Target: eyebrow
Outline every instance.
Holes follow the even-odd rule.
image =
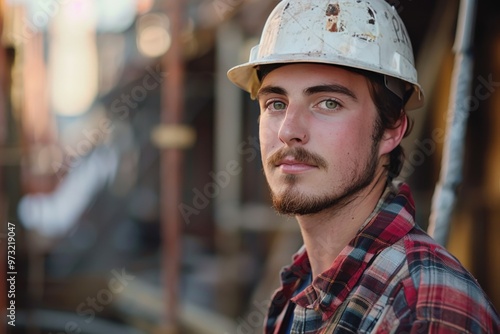
[[[278,86],[263,86],[265,87],[261,87],[257,93],[257,99],[258,99],[263,95],[273,94],[284,95],[288,95],[287,91],[283,88]]]
[[[339,93],[347,96],[351,98],[357,102],[357,97],[353,91],[344,86],[335,84],[323,84],[325,85],[320,85],[308,87],[309,88],[304,89],[304,94],[310,96],[314,94],[327,92],[330,93]],[[263,95],[272,94],[284,95],[288,95],[287,91],[283,88],[278,86],[264,86],[259,90],[257,94],[257,98]]]
[[[353,100],[357,101],[357,97],[354,93],[354,92],[344,86],[335,84],[327,84],[323,85],[320,85],[309,87],[304,90],[304,94],[309,95],[313,95],[313,94],[326,92],[331,93],[339,93],[347,96],[352,98]]]

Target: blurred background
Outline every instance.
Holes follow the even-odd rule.
[[[277,216],[270,207],[267,188],[261,169],[257,127],[258,105],[226,79],[227,69],[246,60],[276,0],[0,0],[0,223],[0,264],[6,269],[8,236],[15,232],[15,298],[7,297],[12,288],[2,268],[0,304],[2,312],[15,300],[15,327],[5,325],[9,333],[260,333],[269,296],[278,285],[278,273],[302,243],[294,219]],[[471,53],[474,62],[470,95],[462,96],[470,111],[465,142],[464,170],[447,247],[475,276],[498,309],[500,303],[500,105],[500,4],[497,0],[478,0]],[[457,28],[459,1],[403,0],[391,2],[405,21],[414,48],[420,80],[428,98],[426,107],[410,113],[416,124],[405,144],[407,161],[402,173],[412,187],[417,206],[417,223],[426,230],[431,212],[431,201],[441,168],[454,61],[453,45]]]

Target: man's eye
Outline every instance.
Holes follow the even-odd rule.
[[[339,107],[341,105],[335,100],[328,99],[330,100],[326,100],[321,103],[326,109],[334,109]]]
[[[272,101],[268,104],[268,108],[272,110],[285,110],[286,108],[286,104],[280,101]]]

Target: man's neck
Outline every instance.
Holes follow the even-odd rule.
[[[370,185],[356,194],[354,198],[348,203],[339,208],[331,208],[313,215],[297,216],[302,235],[311,265],[313,278],[330,268],[333,262],[345,246],[352,240],[366,220],[371,214],[375,208],[386,186],[386,174],[378,175]]]

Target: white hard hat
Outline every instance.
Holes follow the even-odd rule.
[[[247,91],[254,99],[261,84],[257,72],[259,65],[306,62],[340,65],[375,72],[385,75],[388,88],[394,91],[391,87],[392,78],[397,78],[406,83],[406,90],[410,91],[406,106],[407,111],[421,107],[424,99],[422,90],[417,81],[417,72],[415,68],[412,46],[405,27],[396,10],[383,0],[284,0],[279,3],[270,15],[264,27],[259,45],[251,49],[249,62],[232,68],[228,72],[228,77],[234,84]]]

